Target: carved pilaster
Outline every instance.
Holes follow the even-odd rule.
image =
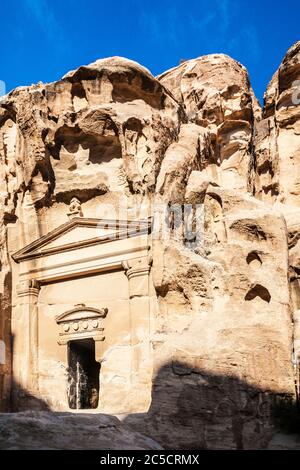
[[[17,286],[17,293],[22,311],[22,317],[24,328],[24,360],[22,374],[23,379],[22,381],[27,392],[33,393],[38,390],[38,309],[37,305],[40,288],[40,284],[35,278],[20,282]]]
[[[139,387],[142,380],[144,382],[149,372],[149,381],[151,372],[149,369],[147,374],[144,366],[151,363],[150,338],[150,310],[149,287],[149,275],[151,264],[151,257],[146,256],[144,257],[124,261],[122,264],[127,276],[129,284],[130,311],[131,339],[131,380],[132,386]],[[143,369],[140,368],[143,363]]]

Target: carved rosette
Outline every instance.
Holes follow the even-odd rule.
[[[56,318],[56,321],[60,328],[58,344],[63,345],[70,341],[78,339],[92,338],[96,341],[102,341],[105,339],[104,334],[104,324],[103,322],[108,312],[107,308],[98,309],[86,306],[83,304],[77,306],[73,309],[64,313]]]

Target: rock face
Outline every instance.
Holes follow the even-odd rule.
[[[126,450],[161,449],[160,445],[149,438],[132,430],[124,425],[115,417],[104,415],[83,414],[79,415],[69,413],[29,412],[6,414],[0,414],[0,449],[15,450],[61,450],[65,449],[80,450],[115,450],[122,449]]]
[[[146,269],[141,263],[136,268],[123,263],[130,284],[129,299],[131,307],[130,374],[125,386],[120,371],[102,376],[121,389],[104,395],[105,412],[126,413],[125,424],[149,436],[166,448],[200,448],[217,449],[266,448],[274,433],[272,413],[279,399],[295,397],[295,379],[298,387],[300,343],[299,275],[300,271],[300,214],[299,210],[300,126],[299,84],[300,76],[300,43],[296,43],[288,52],[266,91],[264,110],[253,94],[246,68],[223,54],[205,56],[185,62],[156,78],[138,64],[123,58],[104,59],[69,73],[56,83],[16,89],[0,101],[0,170],[3,182],[0,197],[1,282],[2,286],[0,332],[6,347],[6,356],[0,368],[0,393],[2,410],[9,410],[11,392],[14,388],[14,357],[20,357],[18,338],[23,317],[13,312],[17,279],[12,254],[64,224],[71,200],[74,211],[89,218],[111,218],[111,207],[131,220],[151,217],[154,222],[149,239],[149,295],[140,286],[133,292],[133,277]],[[44,372],[36,370],[40,387],[34,395],[52,410],[63,409],[62,401],[50,399],[55,387],[64,392],[64,378],[56,364],[52,370],[57,379],[43,378]],[[64,302],[42,287],[38,304],[50,319],[55,306]],[[122,323],[118,341],[128,336],[127,323]],[[20,395],[13,394],[13,409],[18,409]],[[126,368],[126,355],[116,359]],[[145,313],[146,298],[149,305],[149,319]],[[43,357],[43,345],[40,341],[37,347]],[[187,232],[187,220],[194,230]],[[29,289],[37,289],[37,284],[30,284]]]
[[[160,81],[173,92],[177,100],[183,105],[189,121],[205,128],[209,137],[209,145],[206,145],[208,153],[201,158],[202,170],[208,166],[210,178],[215,179],[223,188],[230,189],[250,190],[253,186],[253,177],[254,157],[251,151],[254,123],[261,115],[261,110],[251,88],[247,72],[243,66],[226,55],[217,54],[203,57],[185,62],[178,67],[167,72],[159,77]]]

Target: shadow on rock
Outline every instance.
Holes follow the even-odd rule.
[[[283,394],[277,394],[270,390],[261,390],[250,385],[237,377],[213,374],[206,371],[194,368],[177,360],[161,368],[153,381],[152,396],[152,402],[148,413],[128,415],[123,421],[133,428],[150,436],[167,449],[261,449],[267,447],[279,423],[278,419],[274,420],[274,415],[280,416],[280,410],[282,402],[293,401],[293,397]]]

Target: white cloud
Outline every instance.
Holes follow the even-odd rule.
[[[47,0],[22,0],[24,7],[29,14],[36,22],[47,38],[51,41],[55,41],[55,44],[61,48],[66,45],[66,36],[63,29],[57,19],[54,12],[50,2]]]
[[[5,95],[6,93],[6,85],[4,81],[0,80],[0,97]]]

